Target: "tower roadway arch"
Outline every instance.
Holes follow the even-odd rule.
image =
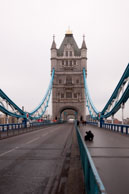
[[[65,106],[63,107],[59,110],[60,114],[60,118],[64,120],[68,120],[68,117],[69,119],[71,115],[75,118],[73,119],[77,119],[78,111],[79,110],[75,107],[71,106]]]
[[[81,119],[85,120],[84,115],[82,112],[82,111],[81,107],[79,107],[68,105],[64,105],[60,107],[58,105],[58,108],[54,109],[57,111],[54,111],[55,118],[53,119],[58,119],[56,120],[61,119],[66,120],[71,116],[75,118],[76,119],[81,120]]]

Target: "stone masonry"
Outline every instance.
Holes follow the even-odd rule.
[[[85,40],[83,36],[83,40],[81,48],[79,49],[71,31],[67,31],[65,35],[64,39],[59,49],[56,48],[55,37],[53,37],[53,40],[51,48],[51,72],[53,68],[55,69],[55,73],[52,91],[52,113],[53,119],[59,119],[62,117],[63,119],[67,119],[67,117],[71,115],[75,115],[78,120],[85,120],[86,118],[86,110],[85,105],[86,107],[84,88],[83,72],[83,68],[85,68],[86,69],[86,73],[87,75],[87,50]]]

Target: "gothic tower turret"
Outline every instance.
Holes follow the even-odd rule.
[[[53,85],[52,92],[52,113],[53,119],[60,119],[61,114],[63,119],[69,118],[70,115],[74,116],[78,119],[81,120],[85,120],[86,118],[86,103],[84,87],[83,72],[83,68],[87,69],[86,68],[87,64],[87,55],[86,57],[87,51],[86,44],[83,36],[82,48],[79,48],[73,36],[72,32],[69,29],[66,33],[64,38],[58,50],[56,47],[55,40],[53,36],[53,41],[51,49],[51,68],[55,67],[55,72]]]
[[[86,73],[87,75],[87,49],[85,41],[85,37],[83,34],[83,40],[81,48],[81,53],[82,61],[81,59],[82,67],[83,68],[85,68],[86,69]]]
[[[57,59],[57,52],[55,40],[55,36],[53,34],[53,40],[51,48],[51,70],[56,67]]]

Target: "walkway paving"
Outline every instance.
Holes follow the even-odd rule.
[[[108,194],[129,194],[129,137],[128,135],[124,135],[116,132],[112,132],[106,129],[102,129],[94,126],[88,125],[84,126],[86,127],[82,126],[80,128],[81,133],[84,137],[86,131],[91,130],[94,134],[94,141],[92,142],[86,142],[87,145],[91,155],[99,174]]]

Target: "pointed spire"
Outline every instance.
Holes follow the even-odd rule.
[[[83,35],[83,40],[81,49],[87,49],[85,41],[85,35]]]
[[[53,40],[52,44],[51,49],[56,49],[55,36],[54,34],[53,36]]]

